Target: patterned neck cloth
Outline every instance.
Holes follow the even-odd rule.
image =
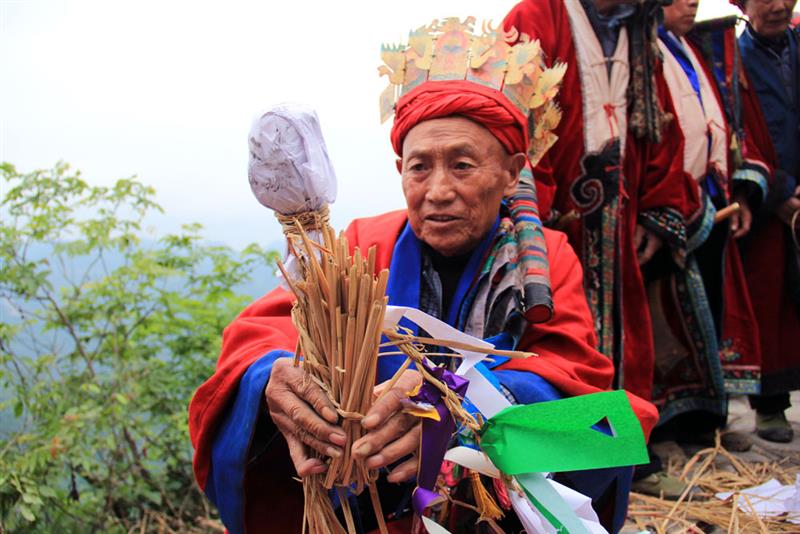
[[[538,323],[548,321],[553,315],[553,306],[547,253],[542,226],[539,216],[535,185],[530,169],[526,167],[522,172],[516,192],[501,207],[500,220],[495,239],[484,262],[476,283],[467,300],[467,315],[463,323],[464,331],[479,337],[486,338],[505,333],[512,336],[516,344],[527,323]]]

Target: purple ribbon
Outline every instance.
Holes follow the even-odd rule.
[[[430,506],[442,498],[434,489],[448,445],[455,430],[455,422],[446,405],[441,391],[426,380],[422,385],[418,394],[413,397],[412,401],[427,403],[433,405],[439,415],[440,421],[435,421],[426,417],[422,422],[422,431],[417,478],[417,486],[413,492],[412,499],[414,509],[417,514],[421,514]],[[462,398],[466,395],[469,380],[448,371],[443,367],[433,367],[423,362],[426,370]]]

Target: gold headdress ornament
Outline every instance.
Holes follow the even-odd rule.
[[[382,45],[381,57],[385,64],[379,67],[379,74],[389,76],[389,85],[380,95],[381,123],[391,117],[398,99],[426,81],[464,80],[499,90],[528,119],[530,140],[528,155],[533,166],[558,138],[552,131],[560,122],[561,112],[554,100],[567,67],[566,63],[557,63],[551,68],[546,68],[539,40],[531,41],[525,33],[520,35],[514,27],[508,31],[493,28],[490,21],[482,23],[482,34],[473,33],[474,17],[468,17],[463,22],[456,18],[447,18],[409,32],[408,45]]]

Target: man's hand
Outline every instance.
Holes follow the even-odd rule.
[[[395,385],[378,400],[367,413],[362,421],[362,426],[368,432],[353,444],[353,457],[366,460],[366,466],[370,469],[379,469],[397,461],[406,456],[417,451],[420,442],[421,424],[418,418],[402,412],[402,401],[407,398],[407,393],[421,383],[422,377],[417,371],[406,370]],[[392,470],[386,479],[392,482],[401,482],[412,478],[417,472],[418,457],[414,456]],[[386,384],[382,384],[375,387],[375,392],[381,394]]]
[[[732,237],[735,239],[745,236],[750,230],[752,222],[752,213],[749,207],[746,195],[742,194],[736,194],[733,201],[740,203],[740,210],[731,216],[730,229],[732,233]]]
[[[637,224],[635,229],[634,238],[634,247],[636,251],[639,265],[643,265],[649,261],[662,245],[661,239],[641,225]]]
[[[341,427],[337,426],[338,416],[333,405],[320,387],[311,380],[302,369],[294,366],[291,359],[283,358],[274,362],[265,394],[270,416],[286,439],[291,457],[298,475],[302,477],[325,472],[328,466],[318,458],[308,458],[304,444],[326,456],[337,457],[342,454],[341,447],[346,443],[346,436]]]
[[[794,191],[794,196],[786,200],[777,208],[776,213],[781,220],[788,225],[792,225],[792,218],[795,212],[800,209],[800,185]]]

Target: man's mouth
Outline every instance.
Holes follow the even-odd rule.
[[[433,222],[442,223],[450,222],[458,220],[459,218],[451,215],[445,214],[434,214],[426,216],[426,220]]]

